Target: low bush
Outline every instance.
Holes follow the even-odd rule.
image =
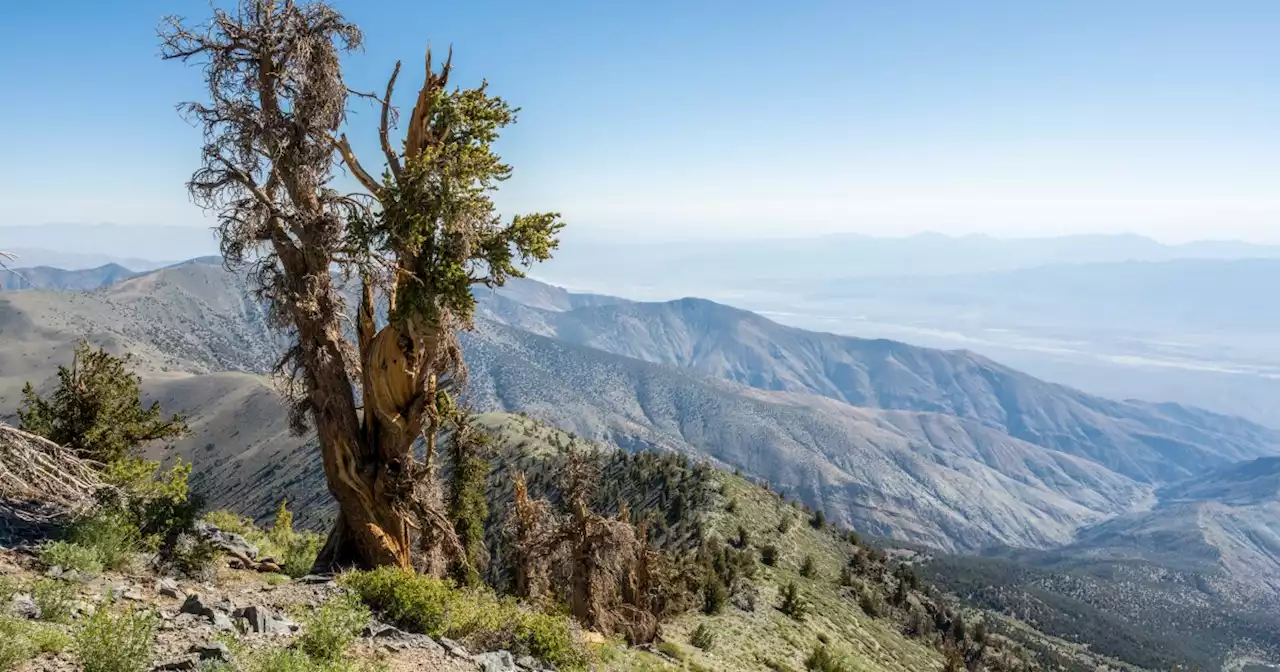
[[[65,633],[55,627],[6,614],[0,616],[0,671],[12,670],[39,654],[60,652],[68,646],[70,640]]]
[[[314,532],[294,530],[292,526],[292,514],[287,507],[287,502],[282,501],[270,530],[264,531],[247,518],[226,510],[211,511],[203,516],[204,520],[224,531],[239,534],[252,544],[258,547],[260,557],[271,557],[277,560],[285,574],[295,578],[308,574],[312,568],[324,541],[323,535]]]
[[[214,578],[218,561],[222,556],[222,551],[217,545],[208,540],[193,534],[182,533],[178,536],[170,546],[162,559],[164,566],[196,580],[210,580]]]
[[[33,599],[40,611],[40,619],[51,622],[64,623],[70,619],[73,609],[73,602],[75,595],[75,586],[69,582],[57,579],[43,578],[35,581],[31,586],[31,591]]]
[[[684,662],[687,656],[683,650],[674,642],[666,641],[658,644],[657,648],[659,652],[677,661]]]
[[[780,590],[781,601],[778,607],[781,612],[796,621],[803,621],[807,614],[808,607],[800,593],[797,585],[793,580]]]
[[[78,520],[69,527],[68,538],[71,543],[95,555],[103,568],[117,570],[127,567],[136,555],[143,547],[141,534],[138,527],[121,511],[112,509],[103,509],[91,516]]]
[[[706,623],[700,623],[690,637],[690,643],[703,651],[709,651],[714,645],[715,637],[713,631],[708,627]]]
[[[882,596],[872,588],[864,586],[860,591],[858,601],[860,607],[865,614],[876,619],[885,613],[886,607]]]
[[[352,594],[343,594],[328,601],[306,619],[304,633],[297,639],[297,647],[310,658],[320,661],[333,662],[341,660],[350,645],[370,621],[370,611]]]
[[[114,615],[108,605],[103,604],[75,630],[74,637],[75,652],[84,672],[145,672],[151,669],[156,623],[156,618],[152,613],[130,609]]]
[[[103,570],[101,555],[95,549],[65,540],[44,543],[39,550],[39,558],[41,562],[50,567],[56,566],[84,573],[95,574]]]
[[[575,639],[572,623],[566,616],[532,612],[522,608],[511,600],[502,600],[486,589],[458,589],[445,581],[393,568],[381,568],[372,571],[346,573],[340,581],[358,595],[364,603],[400,627],[433,636],[481,642],[487,647],[507,649],[518,655],[527,653],[564,669],[585,669],[587,661],[584,651]]]
[[[151,551],[164,550],[181,534],[190,530],[201,507],[199,499],[191,496],[188,481],[193,465],[180,461],[164,473],[159,462],[129,457],[111,462],[103,473],[104,480],[118,489],[104,501],[105,509],[118,512],[124,523],[135,529],[143,546]]]
[[[715,615],[722,612],[729,597],[729,590],[715,574],[708,572],[704,580],[702,591],[702,613],[709,615]]]
[[[853,668],[846,659],[825,643],[818,643],[806,659],[805,663],[806,669],[816,672],[853,672]]]
[[[0,604],[8,604],[13,598],[17,594],[23,590],[22,584],[14,577],[10,575],[0,575]]]
[[[803,560],[799,569],[799,573],[802,577],[809,578],[813,578],[816,573],[816,567],[814,559],[811,555],[806,555]]]
[[[776,566],[779,558],[779,552],[777,547],[771,544],[767,544],[760,547],[760,554],[761,562],[767,566]]]

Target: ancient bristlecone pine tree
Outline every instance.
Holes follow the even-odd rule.
[[[277,326],[297,336],[278,369],[292,385],[295,429],[314,421],[330,491],[341,509],[317,566],[412,566],[414,531],[431,549],[463,554],[433,475],[431,460],[449,394],[465,377],[455,332],[470,325],[474,308],[472,284],[500,285],[523,265],[550,257],[560,225],[557,214],[520,215],[504,223],[496,213],[489,193],[512,172],[491,149],[501,129],[514,121],[514,109],[484,89],[448,89],[450,59],[436,72],[427,53],[426,72],[398,151],[390,139],[396,116],[390,100],[401,65],[397,65],[383,95],[359,94],[380,104],[379,139],[386,167],[379,180],[364,170],[341,131],[351,93],[341,76],[340,55],[361,45],[361,32],[323,2],[300,4],[287,0],[241,0],[232,11],[216,9],[209,23],[194,27],[172,17],[161,30],[164,57],[202,63],[210,99],[180,108],[204,128],[203,164],[188,184],[194,199],[218,216],[222,252],[229,267],[251,271],[261,297],[270,303]],[[341,291],[344,280],[358,278],[361,290],[353,340],[343,329],[349,322]],[[329,183],[340,159],[368,193],[342,194]],[[425,463],[414,459],[413,444],[422,436],[428,443]],[[376,322],[379,307],[386,309],[386,324]]]

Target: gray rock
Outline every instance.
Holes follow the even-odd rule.
[[[440,637],[439,643],[448,653],[456,657],[463,658],[471,658],[470,653],[457,642],[448,638]]]
[[[361,636],[373,638],[383,637],[388,638],[395,638],[398,634],[403,632],[391,625],[375,622],[373,622],[365,626]]]
[[[298,578],[296,581],[305,584],[328,584],[333,582],[335,578],[331,575],[319,574],[309,574]]]
[[[182,672],[199,669],[199,658],[195,655],[188,654],[182,657],[169,660],[158,664],[152,668],[154,672]]]
[[[195,534],[210,542],[219,548],[229,553],[246,556],[249,560],[255,558],[260,550],[242,536],[235,533],[224,531],[205,521],[197,521],[192,528]]]
[[[262,633],[267,632],[274,617],[274,615],[269,608],[262,606],[252,605],[232,611],[232,616],[238,618],[242,618],[246,620],[249,632]]]
[[[155,583],[155,588],[156,592],[163,596],[178,599],[185,599],[186,595],[184,591],[178,586],[177,582],[170,578],[160,578]]]
[[[234,630],[234,624],[228,614],[224,612],[215,610],[210,620],[211,620],[215,629],[220,630]]]
[[[211,617],[212,613],[214,609],[204,601],[199,593],[192,593],[186,597],[180,609],[181,613],[193,614],[202,616]]]
[[[296,632],[300,630],[301,626],[297,623],[285,617],[281,616],[272,620],[268,625],[268,633],[275,633]]]
[[[226,610],[213,607],[206,603],[197,592],[188,595],[181,608],[181,613],[190,614],[202,617],[212,622],[215,628],[220,630],[233,629],[234,625]],[[228,602],[224,601],[220,606],[227,606]]]
[[[515,664],[520,668],[525,670],[538,671],[543,670],[543,665],[536,659],[528,655],[524,655],[519,657],[515,660]]]
[[[142,602],[147,600],[147,597],[140,590],[134,589],[130,589],[122,593],[123,598],[131,601]]]
[[[202,661],[214,661],[229,662],[232,657],[231,651],[226,644],[219,642],[207,643],[195,644],[189,649],[189,653],[194,654]]]
[[[510,651],[501,650],[478,654],[472,658],[483,672],[516,672],[518,669]]]
[[[394,650],[402,650],[409,647],[439,651],[443,650],[440,644],[426,634],[406,632],[390,625],[375,622],[367,626],[364,631],[364,636],[386,642],[394,642],[397,646]],[[465,651],[454,655],[465,656]]]
[[[18,616],[30,619],[38,619],[41,614],[40,608],[31,595],[25,594],[18,594],[13,597],[10,607],[12,613]]]
[[[175,616],[172,621],[176,627],[186,627],[197,621],[201,616],[187,612],[182,612]]]

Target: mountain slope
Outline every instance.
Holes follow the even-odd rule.
[[[768,479],[779,487],[823,505],[830,517],[882,535],[915,540],[944,548],[977,548],[998,543],[1036,547],[1066,542],[1076,526],[1141,505],[1149,496],[1146,487],[1084,460],[1008,437],[978,423],[932,413],[884,412],[858,408],[812,395],[756,390],[545,338],[498,324],[484,323],[463,341],[471,371],[469,399],[477,408],[524,412],[581,435],[630,448],[647,446],[695,452]]]
[[[1071,550],[1083,557],[1113,559],[1136,558],[1178,568],[1232,578],[1280,593],[1280,458],[1263,458],[1234,465],[1158,490],[1159,503],[1152,510],[1124,515],[1081,531]],[[1252,597],[1264,591],[1244,590],[1241,596]]]
[[[1111,401],[1036,379],[969,352],[927,349],[887,340],[868,340],[789,328],[752,313],[701,299],[685,299],[662,303],[629,303],[551,311],[536,310],[499,295],[485,301],[484,310],[493,319],[552,338],[647,361],[674,366],[763,389],[808,392],[844,401],[855,406],[941,413],[977,421],[1014,437],[1087,459],[1139,481],[1149,483],[1171,482],[1234,462],[1277,453],[1280,433],[1237,418],[1174,405]]]
[[[0,290],[39,289],[68,290],[91,290],[115,283],[136,275],[134,271],[115,263],[110,263],[96,268],[80,270],[68,270],[47,266],[42,266],[4,270],[0,268]]]

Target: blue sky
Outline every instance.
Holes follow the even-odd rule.
[[[1215,236],[1280,241],[1280,3],[1272,1],[1113,0],[830,2],[439,2],[380,0],[335,4],[366,31],[367,49],[348,58],[347,79],[354,88],[380,89],[397,58],[406,61],[401,103],[417,89],[425,43],[455,47],[455,82],[473,84],[482,79],[525,111],[501,144],[517,172],[499,198],[504,210],[562,210],[576,235],[660,239],[700,236],[782,236],[847,231],[892,235],[926,230],[1024,235],[1129,230],[1172,241]],[[61,221],[209,225],[187,198],[183,185],[198,160],[199,136],[174,111],[175,102],[201,96],[199,70],[159,61],[155,27],[164,13],[204,17],[205,2],[72,2],[7,4],[0,22],[0,129],[0,225]],[[358,103],[347,131],[373,160],[376,114]]]

